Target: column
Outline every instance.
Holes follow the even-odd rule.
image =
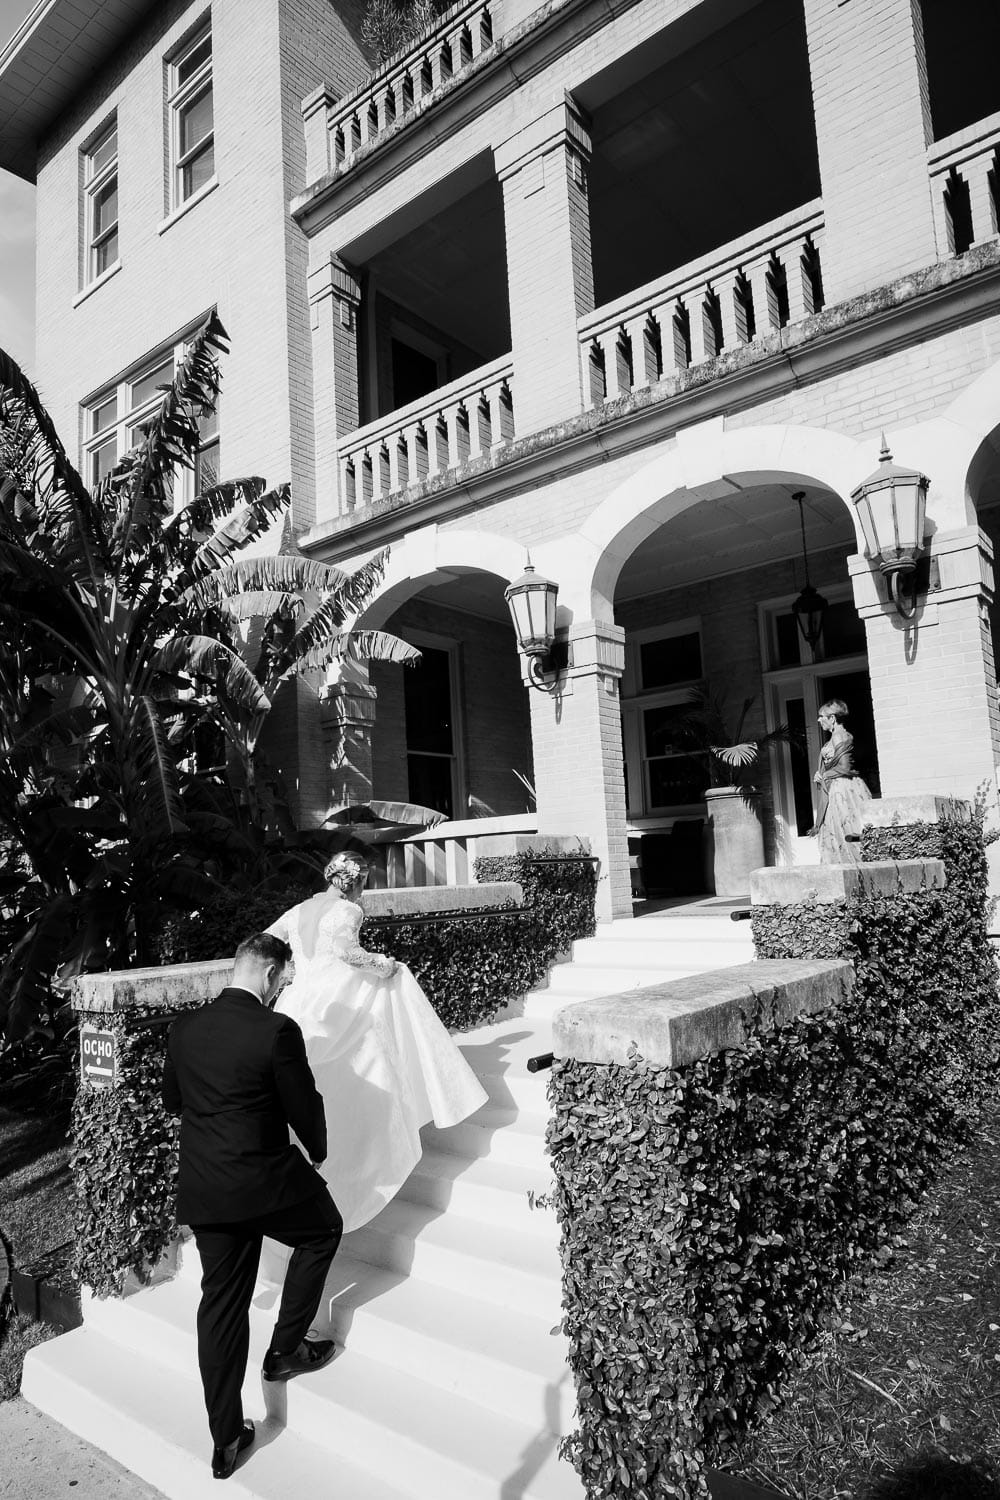
[[[352,804],[367,803],[373,795],[372,741],[376,714],[376,689],[369,684],[367,665],[345,661],[336,668],[337,680],[329,681],[321,694],[322,735],[328,769],[329,809]]]
[[[338,440],[359,428],[358,357],[357,346],[360,291],[357,279],[333,255],[308,274],[312,338],[316,457],[316,524],[331,520],[346,509],[346,499],[341,493],[341,476],[337,450]]]
[[[587,177],[591,146],[589,134],[569,95],[495,149],[496,170],[503,186],[514,376],[515,431],[519,437],[580,413],[584,408],[577,321],[594,307],[594,296]]]
[[[619,685],[624,666],[624,630],[607,622],[588,621],[573,625],[569,634],[570,664],[551,693],[529,687],[534,772],[539,834],[575,834],[587,837],[600,862],[597,892],[597,921],[631,915],[631,891],[628,862]]]
[[[884,582],[863,556],[848,559],[858,613],[865,620],[882,793],[884,797],[936,793],[972,799],[981,783],[988,782],[995,802],[995,765],[1000,756],[1000,722],[989,613],[993,595],[993,560],[990,539],[976,526],[934,535],[932,542],[932,587],[912,621],[903,621],[887,598]]]
[[[823,274],[827,304],[839,302],[937,260],[926,154],[931,135],[925,59],[918,0],[804,0],[824,215]]]

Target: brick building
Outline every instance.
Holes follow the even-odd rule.
[[[765,830],[771,860],[809,860],[816,706],[831,695],[848,699],[862,771],[883,793],[995,791],[998,719],[993,630],[993,540],[1000,529],[1000,103],[993,8],[967,0],[462,0],[408,50],[371,73],[356,0],[214,0],[214,4],[52,1],[0,53],[0,164],[38,180],[38,380],[62,433],[79,432],[81,462],[93,477],[119,453],[189,331],[215,306],[232,337],[217,431],[206,431],[204,462],[293,482],[296,542],[304,553],[350,567],[388,544],[388,576],[360,623],[394,630],[425,650],[417,671],[377,666],[304,691],[281,707],[281,753],[304,821],[321,821],[331,805],[369,795],[433,804],[452,820],[416,849],[452,873],[475,826],[588,834],[602,859],[602,914],[629,909],[630,848],[675,888],[701,888],[705,760],[686,753],[676,728],[697,683],[736,706],[753,696],[748,736],[787,721],[803,730],[805,752],[778,746],[766,767]],[[927,475],[927,589],[904,621],[865,554],[850,494],[877,466],[883,430],[897,463]],[[558,630],[570,662],[550,692],[526,687],[504,595],[527,555],[559,587]],[[804,582],[800,519],[804,519],[811,581],[829,601],[823,633],[813,649],[797,633],[791,608]]]

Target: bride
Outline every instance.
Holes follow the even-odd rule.
[[[290,1015],[303,1031],[308,1058],[325,1106],[330,1154],[321,1169],[344,1221],[345,1232],[356,1229],[376,1215],[395,1194],[421,1157],[420,1126],[431,1121],[440,1127],[456,1124],[483,1105],[487,1095],[406,965],[361,948],[358,939],[364,914],[357,900],[367,877],[367,866],[358,855],[343,853],[334,857],[323,872],[329,889],[291,908],[266,930],[290,943],[295,963],[294,978],[275,1003],[275,1010]]]

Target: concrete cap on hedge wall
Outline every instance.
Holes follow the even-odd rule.
[[[572,857],[589,856],[591,852],[590,840],[586,837],[574,835],[513,833],[486,836],[476,839],[476,857],[494,858],[522,855],[533,855],[537,857]]]
[[[228,983],[233,967],[232,958],[82,975],[74,981],[72,1008],[81,1013],[109,1013],[139,1006],[168,1010],[194,1003],[204,1003],[214,998]]]
[[[873,799],[864,805],[861,815],[861,826],[879,828],[905,826],[924,823],[933,824],[947,820],[968,823],[971,819],[971,806],[967,800],[929,793],[924,794]]]
[[[773,1026],[802,1014],[823,1010],[847,997],[853,985],[853,967],[847,960],[790,960],[757,961],[567,1006],[556,1012],[553,1021],[553,1051],[556,1057],[599,1064],[628,1062],[635,1049],[645,1064],[676,1067],[743,1044],[746,1038],[746,1019],[759,1009],[765,1026]]]
[[[945,888],[946,882],[944,864],[940,859],[883,861],[852,865],[819,865],[777,868],[761,868],[750,873],[751,905],[808,905],[838,903],[861,896],[898,896]]]

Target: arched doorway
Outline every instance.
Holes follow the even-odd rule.
[[[788,737],[774,744],[753,777],[760,787],[767,862],[808,863],[816,861],[816,840],[808,836],[815,819],[813,774],[822,738],[816,721],[819,705],[834,697],[847,701],[860,769],[877,793],[878,767],[864,625],[856,611],[846,560],[857,548],[852,518],[840,497],[818,483],[770,475],[741,474],[739,482],[721,482],[714,493],[663,506],[671,513],[636,543],[619,570],[613,596],[615,621],[625,629],[625,667],[621,691],[628,833],[633,860],[641,866],[643,891],[649,896],[696,894],[711,887],[705,859],[705,791],[710,779],[711,753],[692,740],[691,711],[699,695],[718,708],[731,737],[754,741],[787,725]],[[805,582],[798,505],[792,496],[803,490],[810,579],[827,600],[822,633],[813,647],[802,637],[791,605]]]

